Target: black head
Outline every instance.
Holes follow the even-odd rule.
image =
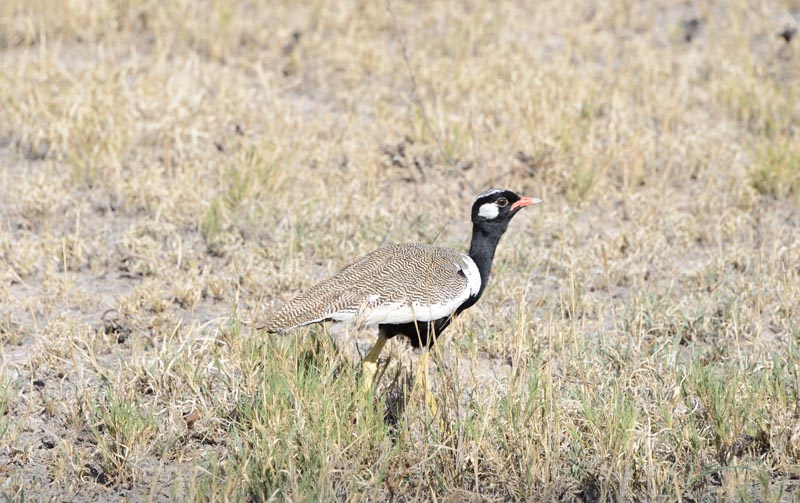
[[[520,196],[506,189],[491,189],[480,194],[476,199],[473,205],[471,218],[474,224],[484,227],[499,227],[503,233],[514,215],[522,208],[529,205],[542,203],[542,199]]]

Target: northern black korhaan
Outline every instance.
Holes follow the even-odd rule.
[[[540,199],[520,196],[506,189],[491,189],[479,195],[472,206],[471,216],[473,228],[469,254],[449,248],[417,243],[399,244],[378,249],[347,266],[331,277],[319,283],[278,309],[258,328],[276,332],[323,321],[333,321],[359,326],[379,326],[379,339],[363,361],[364,383],[368,387],[374,378],[377,359],[387,339],[399,335],[407,336],[415,347],[429,347],[457,315],[477,302],[486,288],[496,248],[511,219],[522,207],[542,203]]]

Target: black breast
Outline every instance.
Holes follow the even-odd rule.
[[[429,348],[432,347],[436,339],[452,321],[453,315],[429,322],[412,322],[401,324],[385,324],[378,326],[387,338],[391,338],[398,335],[402,335],[408,337],[412,346],[416,348],[423,347]]]

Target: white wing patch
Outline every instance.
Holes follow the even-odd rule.
[[[485,203],[479,207],[478,216],[488,219],[493,219],[497,217],[499,213],[499,209],[497,205],[493,203]]]
[[[424,322],[436,320],[452,315],[459,306],[466,301],[469,296],[469,288],[465,288],[462,294],[446,303],[428,304],[422,304],[414,302],[396,302],[386,303],[376,307],[365,314],[363,322],[364,325],[387,324],[401,324],[415,321]]]
[[[481,280],[480,273],[474,261],[468,255],[464,255],[463,260],[464,267],[462,270],[467,280],[468,287],[470,292],[470,296],[476,296],[480,290],[481,286]]]
[[[344,323],[357,323],[363,326],[383,324],[399,324],[417,321],[424,322],[436,320],[450,316],[471,296],[476,295],[480,288],[480,274],[472,259],[466,256],[464,260],[464,273],[467,280],[467,285],[457,296],[446,302],[427,304],[415,302],[386,302],[373,307],[365,305],[363,311],[343,310],[310,323],[327,319],[333,320]],[[377,299],[374,295],[369,298],[374,303]]]
[[[466,279],[466,285],[456,296],[444,302],[431,304],[405,301],[386,301],[380,303],[381,296],[377,294],[368,295],[360,309],[345,309],[303,324],[308,324],[326,320],[332,320],[343,323],[356,323],[363,326],[382,324],[399,324],[417,321],[424,322],[436,320],[450,316],[470,297],[477,295],[481,287],[481,280],[480,273],[474,261],[467,254],[462,254],[461,262],[452,264],[462,271]]]

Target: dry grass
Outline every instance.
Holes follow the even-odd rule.
[[[791,501],[800,495],[800,95],[800,39],[787,43],[776,34],[798,20],[797,1],[699,3],[615,1],[601,7],[592,2],[390,2],[296,2],[11,0],[0,4],[0,491],[9,500],[216,500],[471,501],[486,500]],[[501,245],[487,295],[446,334],[435,379],[443,417],[434,419],[407,385],[415,359],[401,343],[390,343],[390,363],[373,402],[358,395],[353,341],[315,326],[284,338],[266,337],[243,325],[354,258],[388,242],[423,241],[466,247],[468,209],[476,192],[496,185],[544,198],[547,204],[518,216]]]

